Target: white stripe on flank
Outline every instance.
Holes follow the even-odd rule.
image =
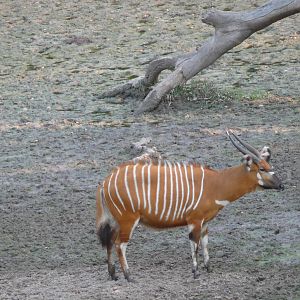
[[[144,170],[146,166],[145,164],[142,168],[142,185],[143,197],[144,209],[146,209],[146,198],[145,185],[145,181]]]
[[[185,176],[186,181],[187,185],[187,195],[185,204],[183,209],[181,213],[181,218],[182,218],[187,206],[189,199],[190,190],[188,176],[187,172],[187,168],[186,164],[184,164]]]
[[[138,209],[140,209],[140,200],[138,188],[136,174],[137,163],[135,166],[134,164],[133,173],[134,181],[135,189],[137,197],[138,203]]]
[[[166,203],[167,187],[167,164],[165,160],[164,165],[164,196],[163,209],[160,217],[160,221],[162,218],[166,207]]]
[[[113,174],[111,174],[108,185],[108,193],[110,200],[113,204],[116,209],[120,214],[121,216],[122,214],[120,210],[116,205],[113,200],[110,192],[111,184],[111,180],[113,176]]]
[[[124,209],[125,210],[126,210],[125,206],[119,194],[117,186],[117,180],[119,173],[120,169],[118,168],[115,178],[115,190],[120,203],[121,203]]]
[[[203,167],[201,166],[202,173],[201,188],[199,196],[197,201],[194,207],[193,208],[194,211],[195,209],[198,205],[201,199],[203,191],[204,185],[204,181],[205,173]]]
[[[159,163],[157,167],[157,187],[156,200],[155,215],[159,214],[158,213],[158,204],[159,200],[160,184],[160,173],[161,161],[159,161]]]
[[[174,164],[175,181],[176,183],[176,204],[173,217],[173,222],[175,219],[178,206],[179,196],[179,191],[178,180],[178,176],[176,168],[176,164]]]
[[[148,167],[148,207],[149,205],[148,209],[148,213],[151,214],[151,197],[150,199],[151,193],[151,162]]]
[[[135,210],[132,198],[130,192],[128,185],[128,167],[130,166],[126,166],[125,170],[125,174],[124,178],[126,190],[130,201],[133,212],[135,212]]]
[[[168,219],[171,211],[173,200],[173,182],[172,167],[171,163],[168,162],[168,163],[170,170],[170,204],[168,212],[166,218],[166,222]]]
[[[193,206],[195,198],[195,191],[194,182],[194,178],[193,165],[190,166],[191,170],[191,174],[192,186],[192,199],[191,203],[186,210],[187,211]]]
[[[182,174],[181,167],[180,163],[177,163],[179,169],[181,184],[182,195],[181,199],[181,203],[177,214],[177,218],[179,218],[180,213],[183,206],[184,200],[184,186]]]

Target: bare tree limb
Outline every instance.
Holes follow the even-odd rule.
[[[146,71],[145,75],[115,88],[108,92],[101,95],[103,98],[107,95],[112,96],[120,95],[125,96],[134,96],[139,99],[144,98],[136,110],[136,114],[140,114],[149,111],[154,110],[159,104],[164,96],[170,92],[175,87],[184,83],[216,61],[222,55],[241,43],[254,33],[264,28],[277,21],[300,12],[300,0],[273,0],[251,11],[239,12],[228,12],[216,10],[209,11],[203,15],[202,21],[207,24],[212,25],[215,29],[214,35],[206,40],[196,51],[183,55],[177,56],[173,58],[162,58],[151,62]],[[159,74],[166,69],[174,71],[161,81],[157,83]],[[156,85],[151,89],[154,84]]]
[[[148,161],[161,159],[162,158],[161,154],[157,151],[156,147],[154,147],[150,148],[145,145],[151,142],[151,138],[142,138],[139,142],[133,143],[131,145],[132,153],[133,151],[134,155],[138,155],[133,159],[135,162],[141,160]]]

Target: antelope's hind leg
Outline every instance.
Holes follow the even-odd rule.
[[[107,247],[107,256],[108,272],[112,280],[118,280],[118,276],[117,278],[115,270],[115,265],[113,259],[113,252],[112,254],[113,249],[113,245],[115,241],[116,235],[115,237],[116,232],[114,232],[114,235],[111,242]]]
[[[125,279],[130,282],[134,281],[131,279],[128,265],[126,257],[126,249],[133,232],[139,221],[139,218],[137,218],[130,220],[126,220],[126,222],[123,222],[119,224],[119,229],[115,243],[116,247],[116,251],[118,256],[122,271],[123,271]]]

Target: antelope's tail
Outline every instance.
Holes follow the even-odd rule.
[[[97,235],[101,243],[102,247],[106,247],[107,248],[112,247],[113,242],[113,238],[115,230],[113,225],[113,221],[104,200],[104,193],[103,189],[99,183],[96,194],[96,229]]]

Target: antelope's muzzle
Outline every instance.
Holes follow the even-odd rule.
[[[278,190],[282,191],[284,190],[284,186],[281,180],[275,175],[272,176],[272,177],[274,184],[274,188]]]

